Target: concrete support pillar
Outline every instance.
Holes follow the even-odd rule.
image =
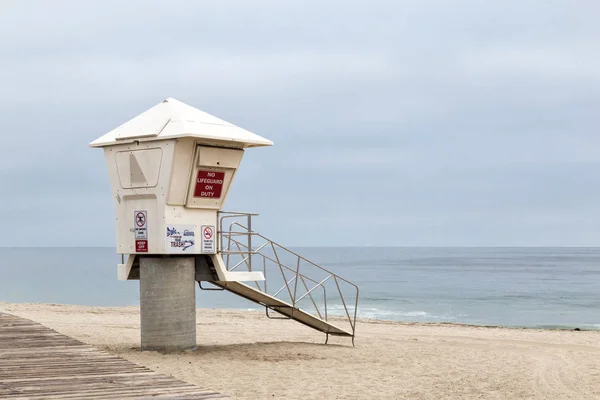
[[[142,257],[140,259],[140,299],[141,321],[141,344],[142,350],[152,350],[164,352],[179,351],[195,349],[196,342],[195,285],[195,261],[193,257]]]

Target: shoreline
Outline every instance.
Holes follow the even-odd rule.
[[[497,399],[600,398],[600,332],[471,326],[451,323],[422,323],[370,320],[358,320],[354,348],[349,338],[330,337],[329,344],[324,344],[325,335],[291,320],[269,320],[263,313],[222,309],[197,309],[197,350],[188,352],[168,354],[140,351],[140,329],[139,306],[107,307],[25,303],[0,303],[0,310],[38,322],[58,332],[174,378],[244,400],[274,398],[297,399],[428,399],[432,398]]]
[[[397,320],[357,317],[357,323],[375,323],[426,326],[450,326],[497,329],[532,330],[553,331],[565,331],[600,332],[600,324],[564,325],[523,326],[513,325],[494,325],[465,323],[461,322],[439,321],[419,321]],[[97,306],[63,303],[9,302],[0,302],[0,309],[5,305],[51,306],[62,307],[81,307],[110,309],[133,308],[139,309],[139,305],[115,306]],[[264,307],[258,307],[257,309],[245,308],[227,308],[205,307],[196,307],[197,311],[207,310],[212,311],[229,311],[245,313],[252,313],[258,315],[264,314]],[[333,321],[344,321],[343,316],[337,315],[332,315],[328,318]],[[596,326],[598,327],[590,327],[590,325]]]

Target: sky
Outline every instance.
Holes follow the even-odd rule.
[[[274,141],[276,146],[247,150],[224,209],[261,213],[254,224],[263,234],[283,244],[298,246],[598,246],[600,237],[600,2],[594,0],[412,1],[301,0],[127,1],[54,1],[0,0],[0,219],[0,246],[115,246],[114,209],[102,150],[87,147],[93,140],[170,96]]]

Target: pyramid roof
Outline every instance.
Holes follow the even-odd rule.
[[[206,142],[243,148],[265,146],[271,146],[274,142],[172,98],[168,98],[160,103],[116,128],[90,143],[90,147],[102,147],[138,141],[151,141],[189,137],[202,139]]]

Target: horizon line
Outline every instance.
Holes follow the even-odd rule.
[[[388,245],[374,246],[352,245],[288,245],[289,248],[599,248],[600,245]],[[52,249],[95,248],[114,248],[116,251],[116,246],[60,246],[22,246],[0,245],[0,249],[30,249],[39,248]]]

